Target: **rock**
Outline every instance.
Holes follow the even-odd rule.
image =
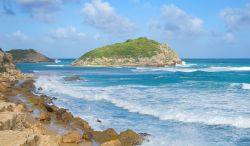
[[[1,112],[0,115],[0,131],[3,130],[10,130],[14,128],[16,124],[16,122],[17,114],[13,112]]]
[[[14,103],[4,102],[0,102],[0,112],[10,111],[14,111],[13,110],[15,106],[15,104]]]
[[[46,113],[45,112],[41,112],[39,116],[39,120],[42,121],[49,121],[50,120],[50,116]]]
[[[81,139],[81,136],[79,132],[75,131],[72,131],[66,134],[62,137],[62,141],[65,143],[79,143]]]
[[[60,144],[61,138],[62,140],[61,136],[57,135],[39,135],[39,137],[38,146],[63,146]]]
[[[118,135],[116,131],[112,128],[109,128],[104,131],[103,132],[108,134],[109,135],[111,139],[117,139],[118,137]]]
[[[22,112],[24,110],[25,106],[26,105],[20,104],[19,104],[14,108],[14,112]]]
[[[0,131],[0,145],[5,146],[37,146],[38,138],[39,137],[35,134],[31,132],[25,131],[17,131],[7,130],[5,131]]]
[[[97,120],[98,123],[102,123],[102,121],[98,119]]]
[[[66,81],[72,81],[81,80],[80,76],[78,76],[74,75],[76,76],[64,77],[65,82]]]
[[[91,128],[87,121],[84,120],[79,117],[77,117],[73,119],[72,124],[73,127],[81,129],[85,131],[88,131],[90,128],[91,130]]]
[[[26,110],[29,112],[33,112],[33,110],[34,109],[30,108]]]
[[[100,144],[101,144],[105,142],[113,140],[118,139],[118,135],[115,131],[115,130],[110,128],[104,131],[93,131],[92,134],[95,141],[96,141]]]
[[[142,138],[140,135],[129,129],[125,131],[120,133],[119,138],[119,139],[122,144],[122,146],[128,146],[139,145],[141,144],[143,139]]]
[[[92,137],[92,134],[89,132],[84,132],[83,137],[82,135],[82,139],[83,139],[87,141],[91,141]]]
[[[73,120],[74,117],[73,116],[71,113],[66,111],[66,109],[61,108],[59,109],[54,113],[56,113],[56,117],[58,120],[62,120],[63,122],[68,123],[72,120]]]
[[[47,129],[46,128],[43,124],[39,123],[35,124],[30,128],[34,131],[34,132],[41,135],[45,135],[47,133]]]
[[[43,90],[43,88],[41,87],[39,87],[38,90],[39,91]]]
[[[119,139],[115,139],[115,140],[108,141],[101,144],[100,146],[122,146],[120,140]]]

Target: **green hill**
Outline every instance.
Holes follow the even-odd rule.
[[[51,62],[54,60],[52,59],[51,59],[40,53],[33,49],[12,49],[14,50],[6,51],[11,54],[13,58],[13,61],[16,63],[25,62],[29,63],[36,62]]]
[[[128,41],[122,43],[118,43],[110,45],[95,49],[85,54],[78,59],[74,61],[73,65],[78,66],[157,66],[174,65],[180,63],[181,61],[177,54],[168,46],[146,38],[137,38],[139,39],[127,40]]]

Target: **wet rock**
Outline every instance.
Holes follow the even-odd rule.
[[[38,90],[39,91],[43,90],[43,88],[41,87],[39,87]]]
[[[139,145],[141,144],[143,140],[141,136],[135,132],[129,129],[125,131],[120,133],[119,138],[119,139],[121,142],[123,146],[128,146]]]
[[[71,113],[66,111],[66,109],[61,108],[57,110],[56,113],[56,117],[57,119],[62,121],[66,123],[68,123],[72,120],[73,120],[74,117],[73,116]]]
[[[80,76],[71,76],[69,77],[64,77],[64,80],[67,81],[72,81],[81,80]]]
[[[98,123],[102,123],[102,121],[98,119],[97,120]]]
[[[50,116],[46,113],[45,112],[41,112],[39,116],[39,120],[42,121],[49,121],[50,120]]]
[[[66,134],[62,137],[62,141],[65,143],[79,143],[81,139],[81,136],[79,132],[75,131],[72,131]]]

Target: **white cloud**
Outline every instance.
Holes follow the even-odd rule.
[[[52,21],[54,18],[56,14],[60,8],[62,4],[62,1],[60,0],[16,0],[17,4],[21,6],[25,12],[29,13],[30,14],[32,18],[46,22]]]
[[[249,28],[250,26],[250,4],[247,4],[246,7],[240,8],[228,8],[221,11],[220,15],[224,20],[228,27],[231,31],[244,29],[245,28]]]
[[[15,39],[15,40],[22,41],[22,42],[30,40],[30,38],[22,32],[19,30],[17,31],[12,33],[11,37]]]
[[[62,27],[54,29],[49,32],[49,36],[54,39],[56,40],[63,39],[69,40],[72,41],[76,41],[81,40],[85,38],[86,34],[82,32],[78,32],[76,28],[72,26],[68,27],[62,28],[64,27]]]
[[[101,0],[92,0],[92,2],[90,3],[85,3],[85,4],[82,10],[84,15],[84,23],[85,23],[98,29],[103,30],[106,32],[111,33],[122,35],[128,35],[134,33],[134,32],[136,29],[135,25],[128,19],[117,14],[115,10],[108,2],[104,2]]]
[[[177,7],[173,4],[169,5],[164,5],[161,10],[162,10],[163,20],[161,21],[154,21],[150,23],[150,27],[154,29],[162,31],[165,34],[170,36],[183,35],[197,35],[203,32],[203,28],[202,30],[203,24],[203,20],[197,17],[195,17],[187,13],[183,10]]]

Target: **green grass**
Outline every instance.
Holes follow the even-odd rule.
[[[13,59],[16,60],[21,60],[27,57],[25,56],[28,54],[36,53],[37,52],[33,49],[21,50],[23,49],[14,49],[6,52],[12,54]]]
[[[111,45],[110,45],[95,49],[87,53],[80,57],[80,61],[82,59],[90,58],[91,59],[104,57],[109,58],[130,58],[147,57],[151,57],[157,53],[160,44],[157,42],[156,41],[145,38],[139,38],[132,40],[130,39],[123,43],[118,43]]]

